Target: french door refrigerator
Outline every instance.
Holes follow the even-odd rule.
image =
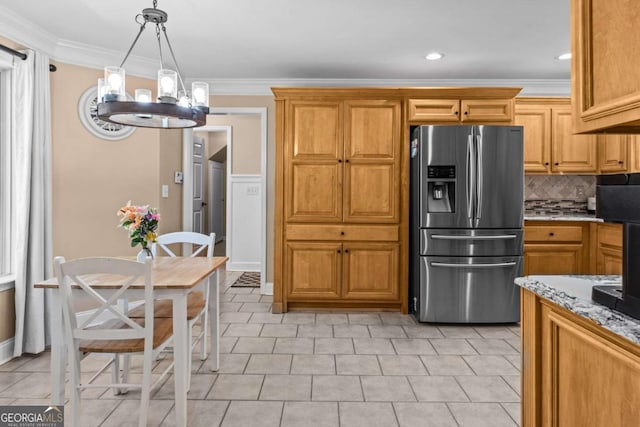
[[[445,323],[506,323],[519,321],[519,291],[513,280],[522,274],[523,234],[523,132],[521,126],[420,126],[413,129],[411,142],[410,289],[410,306],[419,321]]]

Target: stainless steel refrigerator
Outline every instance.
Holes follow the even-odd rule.
[[[420,321],[446,323],[506,323],[519,321],[519,291],[513,280],[522,274],[523,231],[523,131],[521,126],[482,126],[421,126],[413,129],[411,142],[410,289],[410,307]]]

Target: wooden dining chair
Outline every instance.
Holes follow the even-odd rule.
[[[141,399],[138,425],[142,427],[147,425],[148,410],[151,390],[159,385],[174,364],[169,365],[152,385],[152,368],[156,355],[166,347],[173,337],[173,320],[169,318],[154,318],[153,286],[151,280],[151,258],[144,263],[114,258],[89,258],[67,261],[62,257],[55,257],[55,271],[60,289],[66,340],[69,356],[71,383],[71,426],[80,427],[81,401],[81,391],[90,388],[112,388],[116,393],[133,388],[141,388]],[[125,292],[138,280],[144,283],[145,312],[143,318],[133,319],[118,309],[118,301],[127,300],[130,293]],[[129,384],[121,380],[119,373],[119,357],[123,355],[143,354],[142,384]],[[110,355],[110,361],[85,383],[81,382],[81,359],[92,353]],[[94,302],[98,306],[89,317],[78,321],[78,307],[86,307],[85,303],[77,305],[78,300]],[[112,366],[112,384],[92,384],[108,367]],[[108,280],[109,286],[99,286]],[[176,371],[175,375],[185,375]],[[132,299],[140,300],[138,296]]]
[[[191,343],[188,361],[188,372],[191,372],[193,350],[200,341],[200,360],[205,360],[207,356],[207,343],[209,303],[210,297],[208,284],[206,280],[198,285],[199,290],[189,293],[187,303],[187,313],[189,337],[187,342]],[[152,244],[151,251],[155,257],[158,253],[158,249],[162,250],[165,254],[172,257],[177,256],[168,245],[179,244],[197,245],[190,256],[200,256],[206,254],[207,257],[212,257],[215,243],[215,232],[208,235],[192,232],[175,232],[157,236],[157,243]],[[171,318],[173,314],[172,301],[167,300],[163,301],[156,301],[154,316],[158,318]],[[129,316],[133,318],[142,318],[144,313],[144,307],[139,306],[129,312]],[[201,330],[197,337],[193,340],[193,326],[201,319]],[[188,381],[190,384],[190,375]]]

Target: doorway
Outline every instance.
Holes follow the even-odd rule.
[[[213,162],[220,162],[220,158],[213,159],[210,155],[206,156],[208,174],[207,218],[208,228],[207,232],[216,232],[216,240],[220,241],[224,235],[223,241],[229,260],[227,264],[227,271],[253,271],[260,272],[260,285],[262,294],[272,294],[272,289],[267,289],[266,274],[266,174],[267,132],[267,108],[211,108],[208,123],[214,123],[202,127],[183,130],[183,166],[184,176],[183,199],[183,230],[193,230],[193,192],[194,176],[193,163],[187,160],[193,158],[193,148],[194,132],[211,132],[226,135],[226,167],[224,191],[227,195],[219,197],[219,184],[213,183],[212,178],[220,175],[219,168]],[[251,159],[247,160],[242,157],[242,141],[238,139],[236,150],[234,150],[233,129],[219,116],[230,116],[229,123],[239,120],[244,116],[252,118],[256,125],[260,148],[252,150]],[[214,213],[221,211],[214,205],[219,204],[220,199],[224,201],[223,233],[219,234],[214,228],[219,227],[220,215],[216,218]],[[254,165],[248,172],[241,167],[247,163]],[[212,187],[218,185],[217,190]],[[234,151],[236,160],[234,164]]]

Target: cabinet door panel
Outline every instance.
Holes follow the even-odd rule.
[[[340,295],[340,286],[342,271],[342,265],[341,243],[297,243],[288,242],[286,246],[286,278],[288,299],[292,300],[299,299],[337,299]]]
[[[396,222],[398,217],[398,201],[399,183],[396,178],[397,172],[394,164],[351,164],[345,167],[345,184],[344,217],[345,222]]]
[[[341,104],[337,102],[311,102],[290,101],[288,115],[291,119],[288,125],[289,152],[287,157],[291,160],[337,160],[342,158],[342,113]]]
[[[399,260],[399,244],[392,244],[344,243],[344,272],[343,293],[345,299],[367,299],[382,300],[397,299],[399,295],[398,270]]]
[[[601,173],[623,172],[627,171],[628,165],[628,137],[625,135],[597,135],[598,147],[598,155],[599,169]]]
[[[400,138],[400,101],[388,101],[367,100],[363,101],[345,101],[345,157],[351,161],[359,159],[380,160],[386,160],[395,161],[399,154]]]
[[[287,220],[293,222],[340,222],[342,218],[342,186],[341,181],[342,165],[337,163],[331,164],[292,163],[290,167],[290,177],[287,187],[288,196],[286,200],[288,209]]]
[[[599,246],[597,256],[596,274],[601,275],[621,275],[622,271],[623,263],[622,259],[623,255],[622,250]]]
[[[570,109],[553,109],[552,112],[552,170],[555,172],[572,172],[595,173],[597,170],[596,143],[596,135],[573,135],[571,113]]]
[[[408,121],[429,123],[444,122],[460,122],[460,99],[410,99],[408,102]]]
[[[462,122],[469,123],[506,122],[511,122],[513,118],[513,113],[514,103],[513,99],[495,99],[493,100],[461,100],[461,106],[462,114],[461,118]]]
[[[550,274],[554,275],[571,274],[580,274],[584,272],[584,246],[581,244],[524,244],[524,275],[543,275]]]
[[[550,127],[551,113],[550,108],[530,106],[516,106],[515,124],[520,125],[524,127],[524,163],[525,173],[549,173],[550,169],[551,147],[551,131]]]

